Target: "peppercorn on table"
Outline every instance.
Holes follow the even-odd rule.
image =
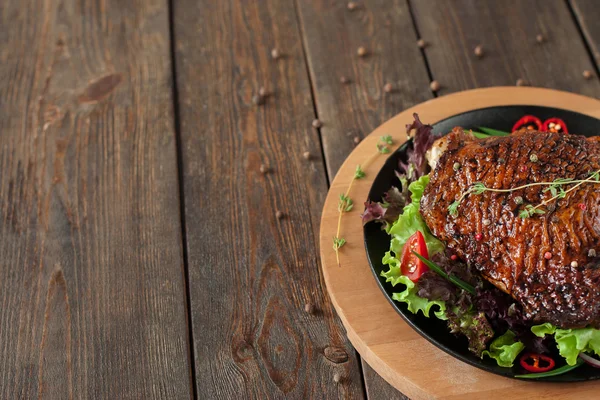
[[[377,126],[403,110],[434,97],[477,87],[521,85],[548,87],[599,98],[600,11],[593,0],[507,1],[370,1],[299,0],[229,1],[5,0],[0,5],[0,223],[0,396],[4,398],[353,398],[404,398],[366,364],[352,347],[328,297],[319,267],[318,238],[320,215],[330,181],[353,148]]]

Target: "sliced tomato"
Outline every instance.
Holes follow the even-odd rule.
[[[412,253],[414,251],[425,258],[429,259],[427,247],[423,234],[419,231],[418,231],[409,238],[403,249],[401,257],[401,270],[402,274],[408,277],[411,281],[416,282],[424,272],[428,271],[428,267],[418,258]]]

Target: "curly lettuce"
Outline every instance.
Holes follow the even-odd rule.
[[[512,331],[508,330],[504,334],[493,340],[489,347],[489,350],[484,350],[482,353],[482,359],[484,355],[495,359],[498,365],[504,367],[512,367],[515,359],[521,351],[525,348],[524,344],[516,339],[516,335]]]
[[[542,324],[531,327],[531,331],[538,337],[543,337],[546,335],[554,335],[560,355],[566,359],[567,364],[572,365],[576,364],[579,353],[584,352],[600,355],[600,330],[595,329],[590,327],[586,328],[570,329],[560,329],[548,323]]]
[[[400,260],[395,257],[388,250],[383,259],[383,264],[389,266],[389,271],[382,271],[381,276],[386,277],[386,282],[391,283],[394,287],[399,284],[405,285],[405,289],[400,292],[393,293],[392,298],[396,301],[406,303],[409,311],[415,314],[421,311],[425,317],[429,317],[431,308],[437,305],[437,310],[433,311],[436,317],[443,320],[447,319],[445,314],[446,308],[445,302],[440,300],[431,301],[417,295],[418,289],[415,284],[407,277],[401,274]]]
[[[431,300],[418,296],[418,289],[412,281],[401,273],[400,262],[396,255],[401,255],[403,247],[409,238],[417,231],[422,231],[430,254],[443,251],[444,247],[442,243],[431,235],[419,211],[419,204],[425,188],[429,181],[429,175],[424,175],[409,185],[408,189],[411,193],[411,202],[405,206],[402,213],[391,226],[386,227],[386,232],[392,236],[390,250],[385,255],[382,262],[389,267],[389,271],[384,271],[380,274],[394,287],[400,283],[406,286],[404,290],[393,294],[393,299],[407,304],[409,311],[416,314],[420,311],[428,318],[431,307],[436,306],[435,316],[443,320],[447,319],[445,314],[446,306],[444,300]]]
[[[430,256],[444,250],[444,244],[434,237],[429,230],[422,217],[419,210],[421,198],[425,188],[429,182],[429,175],[424,175],[409,185],[408,189],[411,193],[411,202],[405,206],[402,213],[392,225],[386,229],[387,233],[392,236],[391,243],[391,249],[396,255],[400,255],[404,246],[410,237],[417,231],[421,231],[424,236]]]
[[[494,332],[483,312],[470,311],[461,315],[455,313],[458,311],[458,307],[454,307],[452,312],[448,312],[448,326],[451,333],[457,334],[461,334],[467,337],[468,341],[468,347],[471,352],[483,358],[483,353],[487,347],[488,342],[494,337]]]

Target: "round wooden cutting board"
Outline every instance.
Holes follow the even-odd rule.
[[[481,108],[508,105],[528,105],[553,107],[577,112],[600,119],[600,101],[575,94],[546,89],[525,87],[498,87],[466,91],[442,97],[423,103],[404,111],[379,127],[361,142],[345,161],[333,181],[323,209],[320,230],[320,243],[323,274],[332,301],[347,331],[348,338],[367,363],[392,385],[412,399],[430,399],[434,398],[453,399],[482,398],[533,399],[577,399],[600,398],[600,380],[580,383],[547,383],[516,380],[492,374],[466,364],[434,346],[407,325],[388,302],[373,276],[367,260],[363,240],[363,231],[360,216],[372,183],[387,157],[378,153],[376,147],[382,135],[391,135],[393,139],[392,152],[406,140],[405,125],[412,122],[412,114],[416,112],[424,123],[432,124],[454,115]],[[340,235],[347,242],[339,251],[339,266],[331,243],[337,232],[339,194],[347,191],[359,163],[367,175],[352,184],[349,195],[356,205],[351,211],[342,215]]]

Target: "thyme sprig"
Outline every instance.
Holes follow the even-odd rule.
[[[370,156],[362,165],[357,165],[351,181],[345,193],[341,193],[339,196],[338,207],[338,219],[336,236],[333,237],[333,248],[336,254],[337,265],[340,266],[339,251],[347,242],[344,238],[340,236],[341,230],[341,223],[343,214],[352,210],[354,205],[352,200],[349,196],[351,189],[355,181],[364,178],[366,174],[363,168],[367,168],[380,154],[386,154],[391,152],[390,146],[394,144],[393,138],[389,135],[381,136],[376,145],[378,151]]]
[[[390,150],[389,146],[393,145],[393,140],[391,136],[389,135],[383,135],[385,136],[381,136],[379,141],[376,146],[380,154],[386,154],[390,152]]]
[[[351,211],[353,207],[353,203],[352,199],[349,198],[347,194],[346,194],[341,193],[339,197],[340,199],[338,203],[338,211],[343,212],[347,212]]]
[[[512,192],[530,187],[539,186],[549,186],[543,192],[550,191],[552,197],[536,205],[528,205],[518,214],[522,218],[528,218],[538,214],[543,214],[546,212],[540,208],[555,200],[565,198],[567,194],[573,191],[585,183],[593,183],[600,184],[600,169],[590,174],[589,178],[583,179],[563,178],[559,178],[551,182],[541,182],[531,183],[508,189],[501,189],[489,188],[480,182],[475,183],[462,193],[458,200],[454,201],[448,208],[449,214],[454,217],[458,215],[458,208],[463,200],[468,196],[472,194],[477,195],[487,192],[507,193]],[[576,184],[574,186],[565,190],[564,185]]]
[[[390,153],[390,150],[388,146],[387,145],[378,143],[377,146],[378,151],[382,154],[386,154]]]
[[[339,212],[336,236],[333,239],[333,249],[335,250],[338,266],[340,265],[339,256],[339,249],[346,244],[346,240],[342,237],[340,237],[341,221],[343,213],[352,211],[354,205],[353,201],[349,196],[350,191],[355,180],[361,179],[367,176],[361,166],[362,165],[357,165],[352,179],[348,188],[345,193],[341,193],[339,196],[338,207],[338,212]]]
[[[347,241],[343,238],[334,237],[333,240],[333,247],[336,251],[343,246],[346,242]]]
[[[385,136],[381,136],[380,140],[385,143],[389,145],[391,145],[393,144],[393,140],[391,136],[392,135],[383,135]]]
[[[361,165],[357,165],[354,176],[354,179],[361,179],[365,177],[365,172],[362,170]]]

